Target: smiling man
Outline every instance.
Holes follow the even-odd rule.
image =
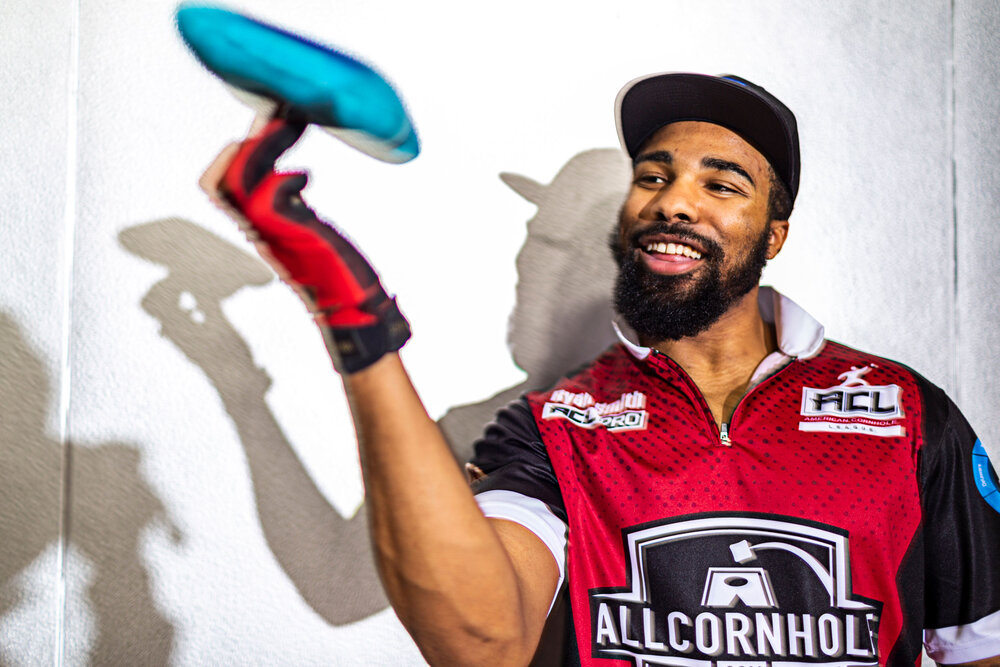
[[[620,268],[615,297],[622,339],[578,373],[503,409],[478,443],[466,485],[437,427],[423,409],[396,352],[406,341],[409,329],[364,259],[298,199],[304,178],[270,173],[274,160],[299,137],[302,127],[282,118],[222,157],[206,180],[221,183],[226,196],[291,282],[309,294],[349,394],[358,429],[373,539],[382,581],[397,613],[431,663],[447,665],[526,664],[532,659],[558,592],[566,585],[569,617],[566,664],[701,667],[917,664],[923,644],[937,662],[996,664],[1000,648],[1000,493],[985,451],[960,413],[942,391],[903,365],[825,340],[822,326],[788,298],[758,285],[763,265],[782,250],[799,181],[798,135],[793,114],[766,90],[738,78],[668,73],[634,80],[619,95],[616,112],[622,145],[633,161],[635,175],[610,244]]]
[[[621,212],[620,224],[611,244],[620,267],[616,296],[616,309],[637,330],[655,341],[676,340],[702,333],[758,284],[765,262],[778,253],[788,229],[787,219],[775,219],[769,214],[770,168],[765,158],[733,132],[706,122],[687,121],[670,124],[654,134],[634,161],[634,188]],[[699,202],[698,190],[712,195]],[[727,252],[720,243],[723,238],[729,241]]]

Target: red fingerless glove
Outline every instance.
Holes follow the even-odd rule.
[[[314,313],[336,364],[342,372],[353,373],[370,365],[386,354],[400,349],[411,335],[408,323],[381,285],[377,274],[356,248],[331,226],[321,221],[302,199],[300,194],[307,181],[306,173],[279,173],[274,171],[276,159],[301,136],[306,124],[283,118],[275,118],[256,136],[244,142],[223,176],[221,188],[224,195],[245,219],[244,230],[285,281],[298,290]]]

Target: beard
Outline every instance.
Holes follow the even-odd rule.
[[[719,243],[692,233],[684,223],[658,223],[632,234],[624,248],[617,232],[612,234],[610,246],[619,267],[614,296],[615,309],[643,341],[656,342],[694,336],[707,330],[741,298],[758,285],[766,262],[770,230],[768,226],[733,267],[723,274],[725,255]],[[649,233],[664,233],[691,240],[704,250],[702,257],[704,265],[694,273],[678,275],[661,275],[650,272],[638,258],[640,236]]]

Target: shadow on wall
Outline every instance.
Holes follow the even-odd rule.
[[[119,664],[168,665],[173,641],[173,627],[156,609],[139,551],[142,532],[155,523],[167,526],[178,543],[181,535],[165,515],[165,509],[139,473],[140,455],[136,448],[122,443],[102,443],[95,445],[72,445],[69,458],[72,515],[69,524],[70,545],[74,553],[86,559],[91,574],[86,594],[97,635],[90,653],[91,664]],[[62,444],[45,433],[46,410],[52,396],[51,383],[38,356],[31,348],[11,315],[0,313],[0,455],[0,619],[15,609],[23,600],[17,576],[59,540],[59,517],[61,510]]]
[[[285,436],[265,400],[271,378],[254,364],[248,345],[223,315],[222,302],[242,287],[267,284],[274,276],[263,262],[187,220],[169,218],[127,228],[118,236],[124,249],[168,269],[168,276],[151,287],[141,307],[162,324],[161,333],[203,371],[218,393],[239,434],[247,456],[259,516],[267,544],[303,599],[328,622],[338,626],[361,620],[387,607],[371,556],[364,510],[347,520],[322,495]],[[614,268],[606,242],[629,178],[627,166],[619,150],[604,149],[584,152],[573,158],[547,187],[515,174],[502,174],[503,181],[540,209],[528,225],[528,237],[518,259],[517,305],[510,319],[510,342],[515,360],[528,374],[527,381],[483,403],[452,409],[441,423],[459,459],[467,458],[472,444],[497,409],[523,391],[553,382],[564,372],[592,357],[612,341],[610,293]],[[181,306],[192,298],[197,304],[198,318]],[[207,255],[216,259],[209,266],[198,260]],[[201,248],[196,257],[189,248]]]
[[[480,403],[458,406],[448,411],[439,423],[459,460],[468,460],[472,453],[472,446],[496,411],[527,391],[544,388],[596,356],[615,340],[611,326],[613,282],[617,270],[606,241],[616,224],[619,209],[627,191],[631,172],[626,156],[618,149],[594,149],[575,155],[547,186],[516,174],[501,174],[502,180],[539,210],[528,223],[527,237],[516,259],[518,278],[515,306],[508,324],[508,342],[514,362],[528,374],[526,380]]]
[[[361,511],[347,520],[326,500],[298,458],[264,399],[272,379],[254,364],[248,345],[223,314],[222,301],[244,286],[264,285],[274,278],[269,268],[262,262],[193,223],[175,217],[130,227],[119,234],[120,243],[132,253],[169,269],[167,277],[152,286],[142,301],[142,308],[161,323],[161,333],[201,369],[217,391],[238,432],[248,462],[259,518],[268,546],[304,600],[331,625],[345,625],[365,618],[389,606],[377,578],[368,543],[366,513]],[[181,306],[192,296],[199,316]],[[207,256],[216,260],[209,265],[200,260]]]

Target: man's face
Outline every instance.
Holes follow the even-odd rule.
[[[611,244],[620,268],[615,294],[616,309],[648,344],[696,335],[714,324],[735,302],[758,284],[765,261],[776,254],[784,239],[788,223],[769,220],[770,168],[765,158],[735,133],[711,123],[688,121],[667,125],[646,141],[634,162],[633,182],[620,213],[619,228]]]

